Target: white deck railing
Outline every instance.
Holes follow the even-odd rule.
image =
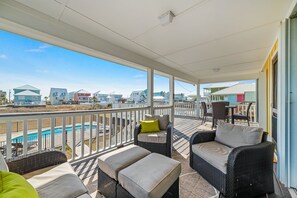
[[[197,106],[196,102],[178,102],[174,103],[174,115],[181,116],[187,116],[194,117],[198,117],[197,114]]]
[[[179,116],[198,117],[197,114],[197,104],[193,102],[176,102],[174,105],[174,115]],[[246,115],[247,113],[248,103],[244,103],[242,104],[236,104],[237,108],[234,109],[234,113],[239,114]],[[257,114],[256,107],[255,103],[253,103],[250,110],[249,114],[250,118],[250,121],[255,122],[257,122]],[[200,115],[198,116],[202,117],[203,115],[203,111],[200,105]]]
[[[1,152],[8,158],[33,152],[36,152],[47,149],[60,149],[65,152],[71,161],[80,159],[84,157],[114,148],[122,144],[133,142],[133,133],[136,123],[143,119],[145,115],[151,112],[151,107],[139,107],[137,108],[108,109],[100,110],[61,112],[24,113],[0,114],[0,144]],[[173,115],[171,114],[173,106],[165,106],[161,107],[153,107],[154,114],[169,114],[172,122]]]
[[[250,121],[253,122],[257,122],[257,112],[256,105],[254,102],[251,106],[249,113]],[[248,104],[249,103],[245,103],[243,104],[238,104],[236,110],[235,108],[235,113],[245,115],[247,114]]]

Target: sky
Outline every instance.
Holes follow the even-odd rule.
[[[121,93],[124,97],[128,97],[133,90],[144,90],[147,86],[147,75],[146,71],[132,68],[93,57],[48,44],[21,36],[0,30],[0,90],[8,91],[10,88],[13,96],[13,88],[28,84],[40,89],[42,97],[48,96],[51,88],[67,88],[68,92],[84,89],[92,93],[99,91],[103,93]],[[158,75],[154,75],[154,87],[155,91],[169,91],[169,78]],[[196,87],[191,84],[175,81],[175,93],[183,93],[187,95],[196,93]],[[204,84],[201,88],[201,94],[203,88]]]

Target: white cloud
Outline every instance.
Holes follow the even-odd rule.
[[[53,46],[48,44],[47,44],[43,44],[37,47],[38,48],[33,48],[25,50],[27,52],[33,52],[38,53],[46,51],[44,50]]]
[[[0,59],[7,59],[7,55],[3,54],[0,54]]]

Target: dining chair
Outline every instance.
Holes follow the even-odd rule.
[[[229,105],[229,102],[221,101],[219,102],[212,102],[212,107],[213,111],[212,114],[213,120],[212,118],[213,124],[212,122],[212,127],[213,129],[215,125],[216,126],[217,119],[218,120],[222,120],[226,121],[226,120],[228,121],[229,120],[228,109],[225,107]]]
[[[208,111],[207,106],[205,102],[201,102],[202,110],[203,108],[203,114],[202,123],[203,125],[206,121],[206,117],[208,116],[211,117],[212,116],[212,112],[210,111]]]
[[[250,125],[250,117],[249,113],[250,115],[250,111],[251,105],[254,103],[250,102],[248,105],[248,106],[247,110],[246,115],[238,114],[234,114],[233,117],[234,119],[239,120],[246,120],[248,124],[249,127]]]

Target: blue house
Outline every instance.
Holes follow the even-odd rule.
[[[32,106],[41,105],[41,99],[40,90],[30,85],[26,85],[12,89],[14,90],[14,106]]]

